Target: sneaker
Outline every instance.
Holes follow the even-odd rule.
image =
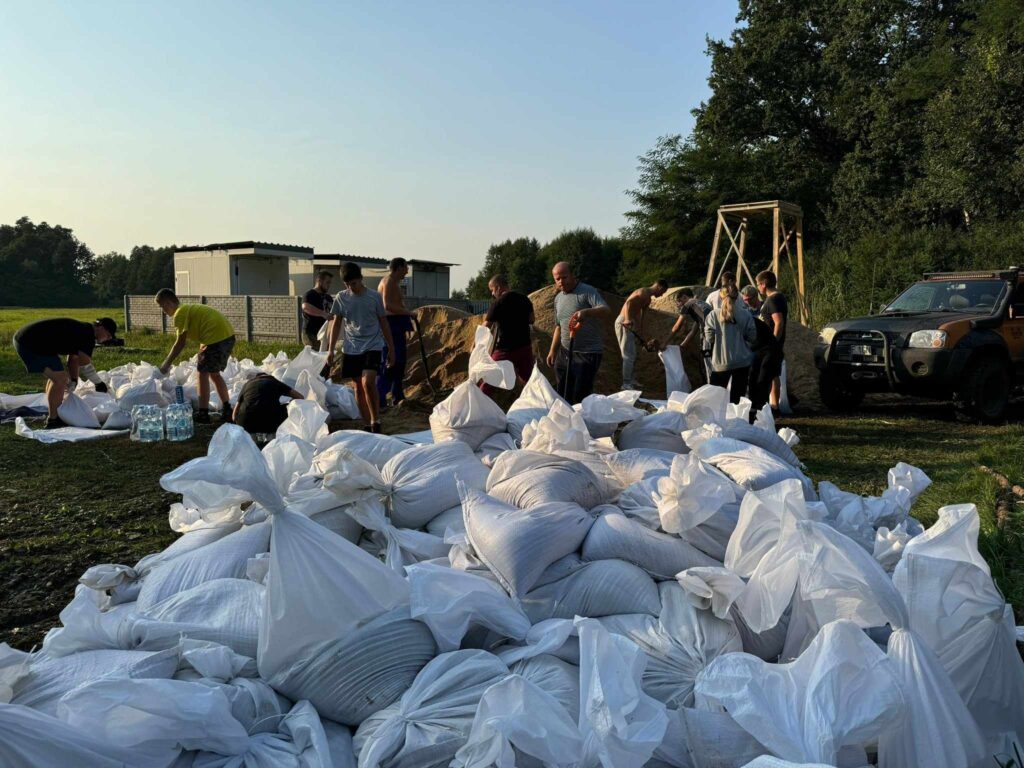
[[[53,429],[66,427],[69,425],[63,421],[59,416],[54,418],[48,418],[44,428],[48,430]]]
[[[380,422],[374,422],[370,427],[370,432],[378,434],[382,433],[382,426]]]
[[[220,418],[220,424],[230,424],[234,423],[232,414],[231,410],[227,409],[221,411]]]
[[[197,410],[197,411],[194,417],[194,422],[201,424],[210,424],[211,422],[210,416],[208,410]]]

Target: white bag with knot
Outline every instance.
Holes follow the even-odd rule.
[[[675,397],[670,395],[667,406],[668,410],[678,411],[684,416],[686,423],[685,429],[696,429],[708,424],[723,425],[728,417],[729,397],[728,391],[722,387],[706,384],[686,396]]]
[[[688,568],[702,566],[717,566],[721,564],[678,537],[650,529],[611,507],[599,517],[590,528],[581,550],[583,559],[589,561],[616,559],[627,561],[641,567],[654,577],[662,580],[674,578],[675,574]]]
[[[647,655],[648,661],[642,678],[644,692],[673,709],[693,706],[693,687],[698,674],[714,659],[723,654],[743,651],[737,629],[731,620],[716,617],[709,611],[696,608],[687,598],[680,586],[674,582],[664,582],[658,586],[662,606],[659,618],[641,614],[611,616],[600,619],[601,625],[609,631],[629,638]]]
[[[128,383],[117,389],[116,398],[121,408],[130,411],[135,405],[151,405],[166,406],[168,402],[160,382],[154,378],[137,383]]]
[[[522,432],[521,445],[523,449],[547,453],[559,451],[584,451],[588,449],[591,438],[582,416],[563,401],[557,400],[552,406],[549,412],[539,419],[524,426]]]
[[[469,380],[457,386],[450,396],[435,406],[429,418],[431,431],[435,444],[450,441],[460,441],[466,444],[473,450],[477,450],[486,439],[506,429],[506,415],[499,406],[478,387],[474,381]]]
[[[620,451],[638,448],[655,449],[679,454],[690,452],[682,437],[682,433],[686,428],[686,419],[682,413],[670,409],[657,413],[646,415],[629,423],[619,434],[616,443]]]
[[[974,504],[945,506],[939,510],[937,522],[923,534],[909,541],[893,576],[894,585],[906,602],[911,629],[921,636],[936,655],[985,736],[990,753],[1003,751],[1006,737],[1020,741],[1024,738],[1024,667],[1016,646],[1013,610],[1004,600],[977,548],[979,518]]]
[[[468,378],[471,383],[483,382],[499,389],[509,390],[515,387],[517,378],[513,362],[506,360],[497,361],[492,359],[490,351],[493,340],[492,330],[480,324],[475,330],[474,345],[470,355],[468,369]]]
[[[90,407],[79,397],[73,393],[67,393],[58,410],[58,417],[69,426],[90,429],[100,429],[100,423]]]
[[[391,520],[395,525],[405,528],[420,528],[440,513],[460,503],[460,497],[456,482],[462,482],[468,488],[481,490],[485,488],[489,470],[476,457],[467,444],[459,442],[414,446],[388,461],[381,471],[382,480],[391,488],[390,501]]]
[[[815,500],[816,496],[812,482],[797,468],[765,450],[753,445],[729,438],[721,437],[715,437],[703,440],[694,450],[700,458],[718,468],[739,485],[748,490],[761,490],[790,478],[798,479],[803,487],[804,497],[808,500]]]
[[[888,471],[888,486],[880,497],[866,497],[843,491],[827,480],[819,483],[820,498],[829,510],[830,517],[839,523],[838,527],[856,528],[860,523],[875,528],[885,526],[891,529],[906,520],[915,501],[931,484],[931,480],[922,470],[900,461]]]
[[[668,723],[665,706],[644,692],[641,682],[648,658],[635,643],[623,636],[610,633],[595,619],[578,619],[575,623],[579,634],[581,699],[579,729],[584,741],[581,767],[630,768],[644,764],[662,742]]]
[[[482,650],[464,650],[442,654],[425,666],[398,702],[379,711],[364,720],[356,732],[353,742],[361,768],[397,768],[401,766],[447,766],[469,737],[477,707],[485,691],[510,675],[507,666],[495,656]]]
[[[327,360],[327,353],[314,352],[307,344],[300,353],[290,360],[285,355],[283,368],[275,365],[281,361],[277,358],[273,359],[274,370],[267,370],[267,359],[263,368],[290,387],[295,388],[301,373],[306,372],[313,377],[318,377]]]
[[[574,555],[564,560],[574,560],[569,569],[560,569],[558,563],[543,573],[536,586],[522,599],[522,607],[534,624],[550,619],[573,619],[576,615],[594,618],[630,613],[643,613],[655,616],[662,610],[657,586],[648,573],[636,565],[620,560],[600,560],[592,562],[582,562]]]
[[[770,664],[744,653],[725,654],[716,659],[697,677],[696,694],[699,702],[725,707],[734,720],[776,755],[791,761],[859,766],[866,763],[863,747],[876,742],[884,732],[905,727],[906,705],[896,667],[856,625],[845,620],[826,624],[807,650],[796,660],[788,664]],[[841,758],[852,758],[854,762],[840,762]]]
[[[565,402],[542,373],[539,368],[535,366],[530,377],[519,396],[508,409],[507,416],[507,430],[517,442],[521,441],[523,428],[529,423],[540,419],[547,415],[557,401]]]
[[[635,403],[642,393],[638,390],[626,390],[611,395],[591,394],[584,398],[576,410],[582,414],[587,430],[593,438],[611,437],[621,423],[632,421],[645,415],[645,411],[635,407]]]
[[[576,503],[588,510],[606,502],[612,494],[606,483],[580,462],[554,455],[525,449],[505,452],[496,459],[487,480],[486,490],[489,495],[525,509],[547,502],[559,501]]]
[[[329,431],[326,423],[329,417],[328,412],[315,400],[300,399],[290,401],[287,406],[287,418],[277,429],[276,436],[280,438],[289,435],[293,435],[306,442],[314,444],[322,437],[326,436]]]
[[[453,768],[514,768],[531,760],[543,765],[559,766],[575,764],[582,752],[582,739],[576,724],[564,707],[550,695],[519,675],[512,674],[485,691],[478,704],[467,741],[457,752],[451,764]]]
[[[530,590],[547,567],[559,559],[578,550],[594,520],[580,505],[570,502],[549,502],[527,509],[519,509],[471,488],[463,488],[462,505],[468,538],[478,556],[496,576],[504,588],[514,597],[522,597]]]
[[[385,563],[402,575],[406,566],[423,561],[446,557],[451,547],[442,538],[423,531],[395,527],[387,517],[382,503],[376,499],[365,499],[345,507],[345,512],[364,529],[373,532],[370,539],[383,546]]]
[[[380,469],[392,458],[407,449],[409,445],[403,441],[389,435],[369,433],[359,430],[340,430],[318,439],[316,446],[316,454],[313,460],[311,471],[321,477],[328,472],[337,449],[344,448]]]
[[[677,455],[673,461],[669,475],[658,480],[658,491],[652,499],[657,506],[662,527],[666,532],[679,534],[697,527],[713,516],[724,505],[735,502],[742,493],[731,479],[715,468],[706,464],[693,454]]]
[[[802,468],[802,464],[788,443],[774,431],[764,429],[756,424],[752,425],[747,420],[729,418],[722,429],[722,436],[735,439],[762,448],[795,467]]]

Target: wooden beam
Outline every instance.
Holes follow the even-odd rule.
[[[778,278],[779,258],[779,241],[780,215],[779,210],[777,207],[773,212],[773,246],[772,271]]]
[[[802,216],[797,218],[796,227],[796,242],[798,269],[798,290],[801,300],[801,324],[806,326],[809,321],[809,315],[806,304],[805,285],[805,277],[803,251],[802,228]]]
[[[721,229],[723,225],[723,218],[720,211],[717,215],[717,221],[709,265],[706,277],[706,287],[712,287],[712,274],[713,276],[719,246]]]

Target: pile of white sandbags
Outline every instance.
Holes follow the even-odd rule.
[[[1013,617],[977,548],[978,515],[972,505],[947,506],[927,531],[909,514],[928,477],[908,464],[892,468],[884,494],[868,499],[807,478],[792,449],[796,436],[775,430],[768,410],[750,421],[714,387],[671,399],[660,414],[637,416],[632,392],[573,411],[535,376],[499,431],[468,389],[434,412],[435,443],[411,445],[399,438],[360,432],[323,433],[327,414],[315,401],[294,402],[276,440],[261,451],[238,426],[221,426],[204,455],[163,477],[163,488],[182,495],[169,514],[179,540],[136,564],[92,567],[39,651],[29,655],[0,646],[0,765],[508,767],[607,768],[791,765],[975,767],[1009,754],[1024,731],[1024,666],[1015,648]],[[510,447],[488,454],[479,445],[502,434]],[[484,367],[480,377],[500,384],[504,372]]]

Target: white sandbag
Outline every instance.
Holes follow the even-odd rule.
[[[257,525],[247,526],[212,543],[164,562],[153,568],[144,578],[137,602],[138,610],[144,612],[156,604],[178,593],[215,579],[241,579],[245,577],[246,565],[249,559],[269,550],[271,535],[270,524],[262,523]]]
[[[744,583],[740,577],[725,567],[694,567],[676,574],[676,579],[682,589],[686,600],[700,610],[709,610],[718,618],[725,619],[729,616],[731,607],[744,588]]]
[[[662,362],[665,370],[666,391],[667,395],[677,392],[685,394],[691,392],[691,385],[683,364],[680,345],[669,345],[659,352],[659,358]]]
[[[327,421],[330,415],[321,405],[314,400],[301,399],[290,401],[287,406],[287,418],[277,429],[276,434],[278,438],[291,435],[314,445],[318,440],[328,434]]]
[[[525,510],[546,502],[573,502],[588,510],[608,501],[610,490],[605,483],[581,463],[567,458],[529,450],[517,450],[504,453],[495,461],[487,480],[486,490],[489,495]]]
[[[130,632],[134,647],[152,650],[171,647],[182,637],[213,642],[227,647],[244,656],[256,657],[259,628],[263,620],[264,586],[242,578],[222,578],[208,581],[173,595],[140,611],[140,617],[132,622]]]
[[[875,533],[872,555],[888,573],[892,573],[901,559],[906,546],[912,538],[907,525],[907,521],[903,521],[892,530],[884,526],[879,527]]]
[[[125,433],[124,431],[71,427],[64,427],[52,429],[38,429],[34,430],[28,426],[24,418],[19,416],[15,418],[15,435],[37,441],[43,444],[52,444],[60,442],[69,442],[74,443],[116,436]]]
[[[368,433],[361,430],[339,430],[319,439],[316,445],[317,452],[312,463],[312,471],[322,477],[330,470],[332,458],[338,454],[336,449],[343,448],[380,469],[392,458],[409,448],[408,444],[392,436],[381,434]]]
[[[594,619],[576,619],[580,645],[580,676],[581,698],[579,729],[584,741],[582,765],[601,765],[607,768],[629,768],[645,763],[661,743],[668,725],[665,707],[642,690],[642,680],[647,658],[637,645],[623,636],[611,634]]]
[[[261,452],[266,463],[268,471],[275,482],[281,494],[286,496],[295,477],[304,473],[309,469],[314,451],[314,445],[290,434],[271,439],[263,448]]]
[[[427,523],[426,528],[427,532],[435,536],[445,538],[450,531],[459,534],[464,534],[466,529],[461,503],[445,511]]]
[[[331,419],[357,419],[361,418],[357,400],[354,390],[347,385],[328,382],[326,387],[325,402]]]
[[[551,696],[521,676],[513,674],[487,689],[479,701],[467,741],[456,753],[451,764],[453,768],[484,768],[523,765],[536,761],[543,765],[574,765],[582,752],[583,742],[575,722],[562,705]]]
[[[808,649],[793,663],[772,665],[745,653],[724,654],[716,659],[697,677],[696,692],[699,699],[725,708],[735,721],[776,755],[797,762],[821,762],[835,766],[845,748],[860,748],[873,743],[886,731],[904,727],[905,701],[895,666],[855,624],[840,620],[825,625]]]
[[[202,751],[193,756],[191,764],[193,768],[242,768],[269,766],[276,768],[306,768],[310,766],[334,766],[332,753],[324,726],[318,714],[308,701],[296,703],[287,714],[272,718],[277,726],[272,732],[257,733],[251,736],[244,752],[235,755],[225,756],[212,752]]]
[[[425,666],[398,702],[371,715],[358,727],[353,740],[361,768],[391,768],[399,766],[429,766],[448,765],[468,738],[479,701],[488,688],[506,678],[509,673],[507,666],[495,656],[481,650],[466,650],[442,654]]]
[[[135,756],[132,765],[171,766],[183,750],[213,751],[223,755],[242,754],[246,749],[250,737],[231,713],[230,703],[222,691],[192,682],[172,680],[101,679],[77,688],[64,696],[58,706],[59,717],[67,723]]]
[[[887,487],[880,497],[866,497],[843,491],[830,482],[822,481],[819,485],[820,497],[830,512],[830,517],[840,523],[837,527],[855,529],[861,523],[873,529],[882,526],[893,528],[906,519],[916,499],[932,482],[922,470],[901,461],[889,470]]]
[[[58,702],[64,694],[80,685],[105,677],[120,678],[155,678],[170,679],[178,667],[178,651],[173,649],[168,651],[156,652],[118,650],[101,650],[85,651],[64,657],[55,658],[43,657],[35,659],[28,667],[27,676],[16,685],[11,703],[32,708],[46,714],[56,716]]]
[[[512,596],[521,597],[531,589],[546,568],[557,560],[578,549],[594,520],[580,505],[569,502],[550,502],[527,509],[521,509],[493,498],[475,489],[463,488],[462,504],[467,533],[474,550]]]
[[[480,461],[486,466],[493,466],[494,461],[504,452],[517,450],[518,446],[512,436],[506,432],[499,432],[484,440],[480,445],[475,454]]]
[[[530,377],[519,396],[508,409],[507,416],[507,427],[508,431],[516,441],[521,441],[523,428],[529,423],[540,419],[547,415],[556,401],[564,401],[553,388],[545,375],[535,366]]]
[[[99,429],[101,425],[91,408],[79,397],[73,393],[67,393],[58,410],[58,417],[71,427],[90,429]]]
[[[7,766],[73,766],[77,768],[118,768],[141,765],[135,754],[112,744],[100,734],[78,729],[56,718],[23,706],[0,703],[0,764]]]
[[[658,480],[658,491],[652,499],[657,506],[662,527],[666,532],[679,534],[699,526],[717,513],[722,506],[736,502],[740,495],[733,481],[723,473],[692,454],[677,456],[673,462],[669,475]]]
[[[642,680],[644,692],[673,709],[693,706],[693,687],[698,674],[715,658],[723,654],[743,651],[737,628],[731,621],[716,617],[709,611],[696,608],[687,599],[681,587],[673,582],[665,582],[658,586],[662,604],[661,613],[658,618],[642,614],[611,616],[599,619],[601,625],[609,631],[630,638],[648,657]]]
[[[413,447],[392,458],[381,470],[382,479],[393,489],[389,498],[392,521],[398,526],[406,528],[420,528],[441,512],[459,504],[461,500],[456,482],[462,482],[468,488],[484,490],[489,471],[473,454],[472,449],[463,442],[450,442]]]
[[[816,496],[812,483],[803,473],[792,465],[763,449],[731,438],[715,437],[702,442],[696,450],[698,457],[718,468],[739,485],[749,490],[760,490],[791,478],[799,480],[803,487],[804,497],[808,500],[815,500]]]
[[[616,444],[621,451],[637,448],[646,448],[686,454],[689,450],[683,440],[682,433],[687,427],[685,416],[679,412],[669,410],[653,414],[649,414],[631,422],[619,433]]]
[[[677,411],[683,414],[687,425],[684,429],[696,429],[708,424],[723,425],[727,418],[729,402],[729,393],[724,388],[708,384],[700,387],[687,395],[678,397],[670,394],[667,409]]]
[[[759,756],[767,753],[766,749],[741,727],[726,713],[714,712],[699,709],[684,708],[676,710],[668,710],[669,725],[662,743],[655,751],[654,758],[646,764],[648,768],[740,768]]]
[[[657,528],[661,526],[654,498],[658,491],[658,483],[662,476],[657,475],[649,475],[648,477],[625,488],[615,503],[623,512],[631,516],[640,516],[646,518],[648,514],[643,510],[649,510],[654,524],[648,527]]]
[[[383,553],[386,564],[400,574],[404,571],[405,566],[422,561],[446,557],[450,548],[444,539],[423,531],[400,528],[392,525],[381,502],[375,499],[365,499],[348,506],[345,511],[362,527],[372,532],[371,539],[378,548],[377,556]]]
[[[303,398],[317,402],[321,407],[328,408],[327,399],[327,385],[324,381],[318,374],[314,374],[307,370],[302,370],[299,375],[294,386],[292,388],[303,396]]]
[[[183,494],[182,502],[186,507],[204,510],[222,509],[260,498],[281,498],[273,479],[268,473],[265,460],[251,437],[239,425],[227,424],[218,428],[210,441],[206,456],[193,459],[161,477],[160,486],[170,492]]]
[[[677,454],[673,452],[644,448],[619,450],[604,457],[604,461],[623,487],[628,486],[654,476],[666,476],[670,473],[672,464]]]
[[[717,566],[721,563],[712,559],[678,537],[652,530],[614,510],[601,515],[592,525],[583,544],[581,552],[584,560],[591,561],[617,559],[630,562],[642,568],[658,579],[672,579],[675,574],[688,568],[702,566]]]
[[[550,654],[540,654],[508,664],[511,672],[520,676],[554,698],[567,711],[574,722],[578,721],[580,701],[579,669],[576,665]]]
[[[773,454],[784,461],[798,468],[803,466],[792,449],[776,432],[764,429],[745,420],[729,418],[722,428],[722,436],[735,439],[761,448]]]
[[[556,400],[547,414],[523,427],[521,442],[522,448],[547,453],[559,451],[586,451],[591,441],[591,436],[581,415],[562,400]]]
[[[1024,665],[1016,648],[1012,606],[1008,606],[987,570],[977,565],[984,562],[977,548],[979,520],[975,505],[953,505],[940,509],[937,522],[923,534],[908,543],[904,557],[896,567],[892,581],[906,602],[910,626],[934,652],[984,734],[990,752],[1000,751],[1007,736],[1020,741],[1024,736]]]
[[[492,359],[490,351],[493,345],[494,338],[490,329],[482,324],[476,327],[473,347],[471,351],[468,366],[468,380],[473,383],[482,382],[499,389],[510,390],[516,385],[517,377],[513,363],[508,360],[497,361]]]
[[[472,381],[466,381],[456,387],[450,396],[435,406],[429,418],[431,431],[435,444],[451,441],[461,441],[475,451],[483,441],[495,434],[504,431],[506,427],[506,418],[501,408]]]
[[[269,372],[290,387],[294,388],[299,379],[300,374],[304,371],[317,378],[326,363],[327,353],[314,352],[307,344],[300,353],[290,360],[285,356],[284,360],[288,362],[282,368],[278,368]]]
[[[111,412],[105,419],[101,428],[105,430],[126,430],[131,428],[132,420],[130,411],[119,408]]]
[[[130,410],[137,405],[151,405],[166,406],[168,401],[164,394],[163,389],[159,381],[151,379],[146,381],[126,384],[116,390],[116,398],[122,410]]]
[[[592,394],[585,397],[576,409],[583,417],[588,432],[593,438],[611,437],[620,424],[638,419],[645,415],[645,411],[634,406],[641,393],[639,390],[626,390],[610,395]]]
[[[656,584],[644,570],[635,565],[619,560],[600,560],[595,562],[581,563],[562,578],[539,584],[522,599],[522,606],[533,624],[549,619],[571,619],[578,615],[595,618],[626,613],[644,613],[655,616],[660,612],[661,604]]]
[[[513,602],[500,586],[489,580],[464,571],[422,562],[407,569],[411,596],[411,616],[429,626],[441,653],[458,649],[463,638],[472,625],[482,626],[504,637],[519,640],[524,639],[532,624],[520,607]]]

